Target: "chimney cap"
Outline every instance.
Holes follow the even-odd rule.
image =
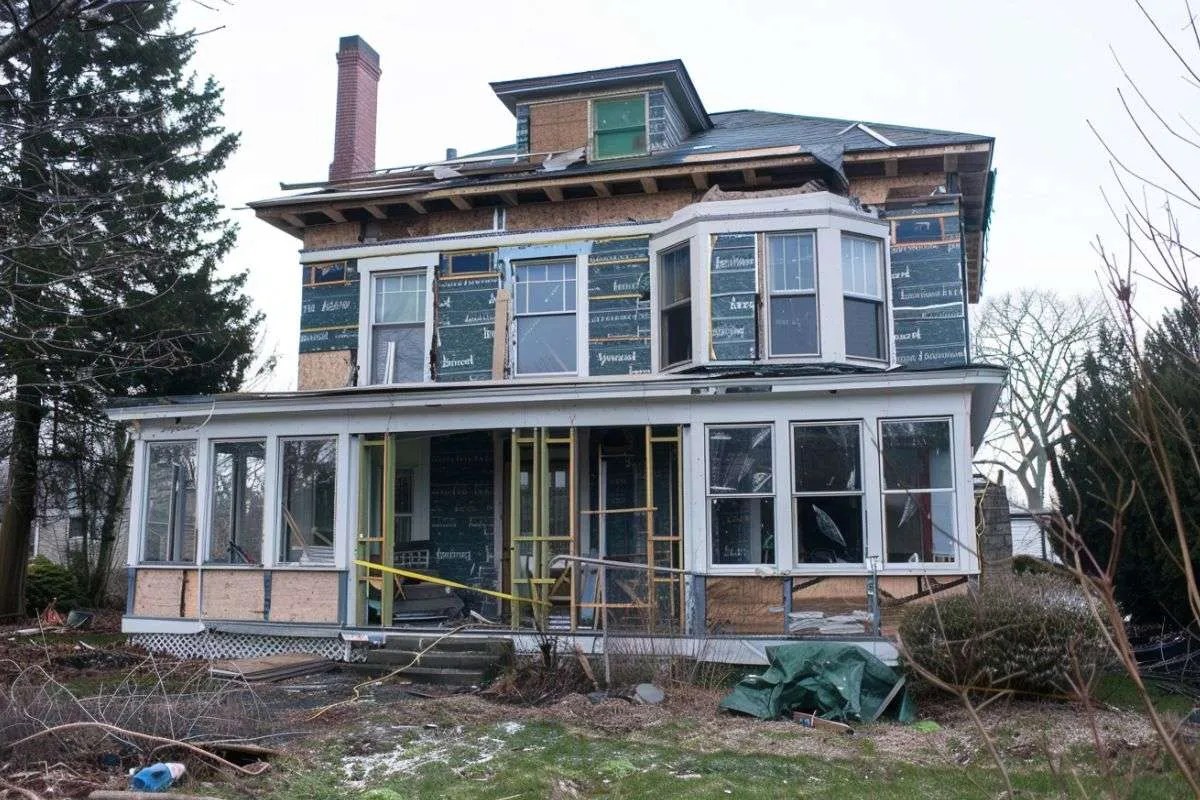
[[[377,68],[380,64],[380,58],[377,52],[359,35],[351,35],[345,36],[339,38],[339,53],[350,51],[356,51],[366,60]]]

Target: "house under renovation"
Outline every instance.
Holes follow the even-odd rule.
[[[801,637],[836,637],[894,657],[887,635],[904,605],[963,590],[978,571],[971,463],[1002,386],[1003,370],[970,362],[966,305],[980,298],[993,178],[990,136],[753,110],[709,112],[680,60],[492,83],[495,95],[513,116],[515,144],[408,167],[377,169],[374,160],[380,58],[361,38],[340,40],[335,145],[327,182],[285,186],[288,196],[250,203],[259,218],[300,241],[300,266],[270,265],[301,294],[298,392],[143,399],[110,411],[134,430],[136,447],[125,631],[156,648],[221,656],[301,649],[352,659],[364,638],[466,623],[461,636],[505,636],[525,650],[545,630],[592,653],[612,642],[644,642],[733,661],[759,661],[763,645]]]

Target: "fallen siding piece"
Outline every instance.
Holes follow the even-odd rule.
[[[259,658],[222,661],[213,663],[209,670],[212,676],[220,678],[239,678],[249,681],[271,681],[331,670],[334,664],[323,657],[309,654],[291,653]]]

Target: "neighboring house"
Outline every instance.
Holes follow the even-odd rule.
[[[1010,517],[1012,532],[1012,556],[1026,555],[1056,563],[1062,562],[1054,551],[1049,539],[1048,528],[1049,520],[1043,515],[1035,514],[1025,509],[1014,506],[1010,509]]]
[[[334,652],[344,634],[430,623],[429,600],[393,573],[354,565],[355,559],[494,592],[455,591],[466,611],[501,621],[520,635],[547,627],[599,649],[599,629],[665,633],[693,642],[714,633],[735,637],[729,658],[761,658],[761,643],[798,635],[839,635],[888,652],[872,614],[881,604],[885,631],[903,603],[964,587],[977,571],[971,462],[1001,389],[1002,369],[969,363],[965,304],[979,300],[991,196],[993,140],[988,136],[760,111],[708,112],[679,60],[491,84],[513,116],[516,144],[422,166],[374,169],[378,57],[359,37],[340,40],[336,140],[328,180],[285,197],[250,203],[260,218],[303,241],[299,268],[263,265],[302,285],[299,392],[146,400],[111,411],[137,430],[126,630],[177,651],[227,636],[228,650],[305,646]]]

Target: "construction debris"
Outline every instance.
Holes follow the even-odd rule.
[[[221,661],[213,663],[209,671],[213,677],[229,679],[240,679],[250,682],[280,681],[284,679],[328,671],[335,667],[334,663],[321,656],[301,653],[290,653],[257,658]]]
[[[641,683],[634,687],[633,696],[633,702],[646,705],[657,705],[662,703],[665,699],[665,695],[662,689],[650,683]]]

